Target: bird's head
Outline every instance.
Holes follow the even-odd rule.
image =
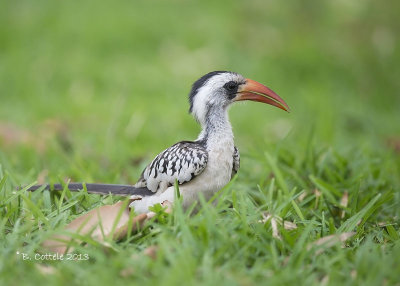
[[[277,94],[267,87],[255,81],[248,79],[237,73],[226,71],[214,71],[203,76],[193,84],[189,97],[190,108],[189,111],[200,124],[204,122],[208,112],[214,107],[219,107],[225,109],[232,103],[237,101],[248,100],[266,103],[277,107],[286,111],[289,111],[289,107]]]

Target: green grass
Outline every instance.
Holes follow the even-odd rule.
[[[344,1],[233,2],[223,1],[179,1],[113,2],[85,0],[79,3],[46,1],[9,1],[2,4],[0,17],[0,285],[58,284],[117,285],[131,283],[142,285],[226,285],[281,284],[328,285],[400,285],[400,236],[399,225],[400,183],[399,64],[398,12],[400,8],[397,1],[352,3]],[[23,261],[21,252],[32,257],[41,250],[40,243],[75,217],[99,205],[109,204],[118,199],[65,191],[59,194],[44,192],[29,193],[15,188],[38,181],[45,182],[76,181],[118,183],[134,183],[144,166],[159,152],[179,140],[196,138],[199,129],[187,113],[187,94],[193,81],[206,72],[223,69],[237,71],[272,88],[288,103],[292,110],[290,114],[259,104],[239,104],[229,110],[237,145],[241,152],[241,169],[235,180],[222,190],[215,206],[202,201],[199,213],[190,216],[177,205],[172,215],[159,213],[159,220],[147,224],[141,231],[118,243],[110,240],[107,248],[87,238],[88,247],[77,247],[76,254],[89,255],[88,261]],[[322,237],[351,232],[355,234],[342,243],[337,240],[319,246],[316,242]],[[143,253],[150,246],[158,246],[157,257],[154,261]],[[278,223],[279,218],[296,224],[296,229],[288,230]],[[52,274],[43,274],[40,265],[50,265]],[[275,220],[262,221],[268,215]],[[348,204],[341,203],[348,194]]]

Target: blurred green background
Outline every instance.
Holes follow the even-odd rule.
[[[87,0],[79,1],[0,1],[0,273],[5,285],[39,284],[48,281],[48,285],[94,284],[178,285],[187,280],[187,285],[264,285],[266,281],[274,285],[398,285],[400,242],[399,226],[400,208],[400,76],[399,21],[400,1],[391,0],[279,1],[254,0],[246,1],[115,1]],[[212,70],[231,70],[267,85],[283,98],[293,110],[289,114],[266,105],[249,102],[233,106],[230,112],[236,143],[241,153],[241,169],[236,180],[226,190],[219,207],[205,206],[199,214],[191,217],[176,211],[165,224],[152,222],[149,227],[123,242],[111,244],[115,252],[111,253],[96,245],[83,248],[90,253],[91,261],[85,264],[56,261],[50,269],[42,267],[49,261],[26,263],[15,252],[35,254],[52,229],[64,225],[78,215],[98,205],[111,203],[110,199],[82,193],[58,197],[47,193],[15,192],[15,186],[64,180],[112,183],[135,183],[145,165],[162,150],[180,140],[194,140],[200,129],[188,113],[188,95],[192,82]],[[308,248],[322,237],[354,230],[358,232],[344,248],[339,245],[326,250],[322,256]],[[279,228],[282,240],[273,235],[272,222],[259,223],[269,213],[297,224],[298,229],[289,231]],[[143,255],[145,247],[159,245],[159,258],[153,261]],[[124,270],[128,266],[134,270],[128,273]]]
[[[0,10],[0,151],[3,165],[14,173],[15,179],[29,182],[37,179],[52,180],[67,177],[77,181],[135,182],[142,168],[155,154],[179,140],[196,138],[199,129],[188,113],[187,95],[193,82],[202,75],[213,70],[232,70],[265,84],[277,92],[293,109],[290,114],[259,104],[251,103],[234,105],[230,113],[238,146],[244,155],[250,150],[256,150],[268,143],[287,146],[300,155],[305,152],[311,139],[316,146],[329,147],[345,152],[364,147],[374,150],[400,148],[400,100],[399,1],[114,1],[88,1],[3,1]]]

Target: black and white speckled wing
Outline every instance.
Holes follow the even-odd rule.
[[[153,192],[164,191],[167,187],[172,186],[177,179],[179,184],[182,184],[191,180],[205,169],[208,159],[208,153],[201,143],[189,141],[183,141],[173,145],[158,155],[144,170],[135,187],[146,187]]]
[[[233,158],[233,164],[232,175],[231,174],[232,178],[238,171],[240,167],[240,155],[239,151],[235,145],[234,149]]]

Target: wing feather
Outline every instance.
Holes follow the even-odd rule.
[[[208,161],[208,154],[204,146],[198,142],[186,141],[181,142],[177,143],[160,153],[144,170],[139,180],[135,186],[138,187],[146,187],[153,192],[163,191],[168,187],[173,185],[176,179],[180,185],[191,180],[205,169]]]

